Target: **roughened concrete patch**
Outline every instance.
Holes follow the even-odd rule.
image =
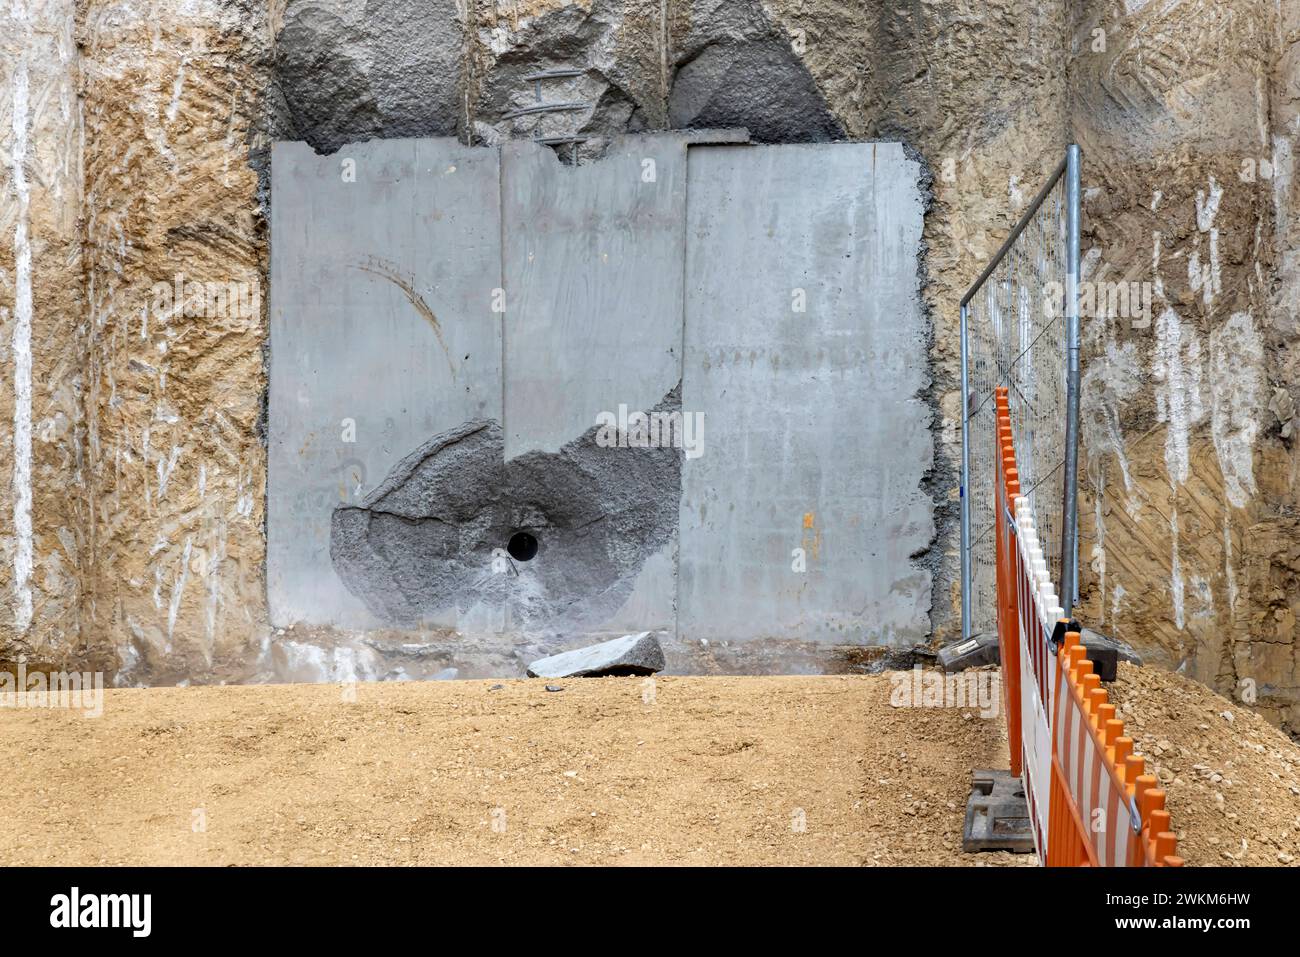
[[[542,629],[598,623],[617,610],[630,592],[642,563],[671,540],[677,521],[683,450],[672,447],[623,448],[598,445],[599,426],[592,428],[554,453],[530,452],[505,461],[502,430],[496,421],[471,422],[436,436],[399,463],[381,485],[356,505],[334,509],[331,531],[331,557],[341,580],[381,621],[408,626],[453,608],[470,616],[477,605],[504,605],[519,628]],[[530,533],[539,543],[535,558],[517,561],[505,550],[513,534]],[[650,412],[679,412],[680,394],[676,389]]]

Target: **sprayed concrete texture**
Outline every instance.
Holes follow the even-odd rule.
[[[275,68],[282,135],[302,140],[327,153],[349,142],[380,135],[390,137],[447,135],[455,132],[459,108],[456,84],[446,81],[457,74],[465,32],[454,0],[370,0],[364,3],[330,2],[292,2],[283,4],[275,52]]]
[[[447,630],[524,665],[521,638],[563,648],[611,631],[663,630],[683,641],[766,639],[848,645],[916,642],[928,632],[929,576],[910,561],[934,535],[929,500],[920,487],[931,461],[917,267],[922,217],[918,167],[897,144],[778,147],[690,144],[692,134],[626,137],[596,163],[566,168],[546,147],[468,148],[448,139],[372,142],[325,158],[292,143],[277,147],[274,169],[269,593],[275,625]],[[537,554],[518,554],[510,542],[531,535]]]

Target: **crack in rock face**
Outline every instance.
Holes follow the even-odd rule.
[[[676,447],[604,447],[596,442],[600,428],[595,426],[553,453],[533,451],[505,461],[503,431],[496,420],[477,420],[436,435],[396,465],[384,481],[359,504],[336,507],[331,519],[331,558],[343,584],[379,618],[394,625],[411,626],[453,609],[463,614],[481,606],[491,609],[509,606],[512,620],[531,630],[592,625],[608,618],[627,600],[643,563],[671,541],[678,525],[683,450]],[[521,531],[537,541],[536,557],[524,562],[510,558],[506,545]],[[680,412],[680,386],[667,395],[651,412]]]

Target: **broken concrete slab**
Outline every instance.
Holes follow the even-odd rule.
[[[592,676],[650,675],[665,668],[665,661],[659,640],[655,633],[647,631],[622,637],[583,648],[577,649],[534,661],[527,669],[528,676],[554,678]]]

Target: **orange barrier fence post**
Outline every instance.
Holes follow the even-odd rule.
[[[996,569],[997,583],[997,618],[1004,712],[1006,716],[1009,747],[1009,767],[1013,775],[1020,776],[1023,772],[1020,682],[1017,553],[1006,519],[1009,505],[1020,492],[1012,442],[1007,387],[999,387],[995,392],[997,430],[994,460],[997,470],[994,493]]]

